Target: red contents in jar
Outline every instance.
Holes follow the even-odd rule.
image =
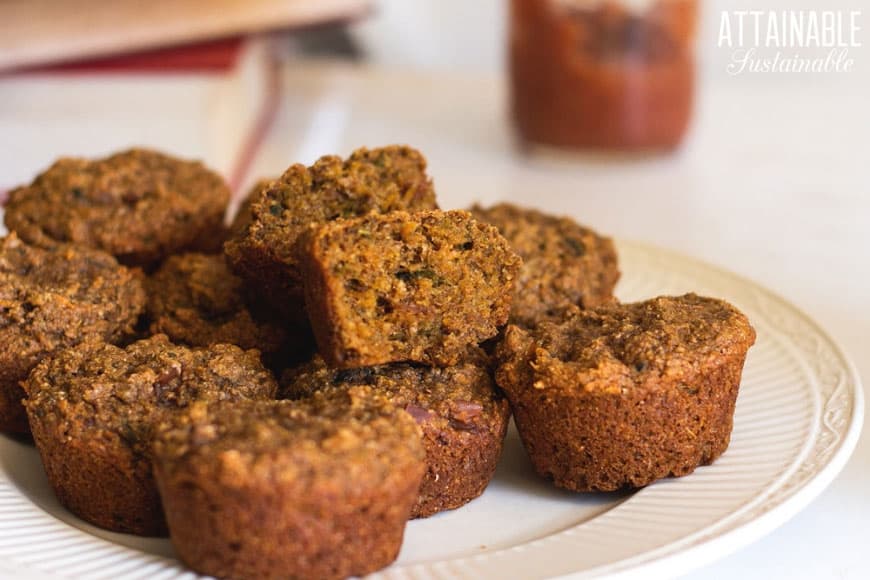
[[[697,8],[697,0],[660,0],[647,9],[634,11],[612,1],[584,2],[565,0],[512,0],[510,55],[513,116],[521,137],[530,142],[569,148],[638,149],[664,149],[677,147],[686,131],[692,112],[695,75],[693,45]]]

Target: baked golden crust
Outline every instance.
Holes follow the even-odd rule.
[[[733,413],[746,353],[755,340],[755,332],[744,315],[724,301],[689,294],[681,297],[662,297],[634,304],[614,305],[570,312],[561,323],[545,322],[532,331],[510,325],[496,353],[500,364],[495,377],[509,398],[519,432],[538,473],[553,480],[556,485],[578,491],[606,490],[643,486],[663,477],[689,474],[699,465],[711,463],[729,446]]]
[[[225,252],[233,269],[258,289],[262,297],[292,320],[305,320],[302,281],[296,250],[296,242],[311,224],[323,224],[337,219],[402,210],[433,209],[437,207],[431,180],[427,175],[425,158],[416,150],[403,146],[390,146],[371,150],[360,148],[345,160],[335,156],[324,156],[309,168],[298,164],[289,167],[282,176],[255,194],[250,203],[251,218],[244,217],[241,224],[234,226],[234,235],[225,246]]]
[[[43,245],[64,242],[96,248],[114,255],[122,264],[151,267],[169,255],[204,243],[224,231],[223,219],[230,196],[230,190],[221,177],[198,162],[183,161],[161,153],[144,149],[132,149],[101,159],[62,158],[41,174],[29,185],[10,191],[4,218],[6,226],[28,242]]]
[[[229,228],[229,238],[238,238],[245,235],[247,229],[253,221],[253,205],[263,191],[269,188],[276,179],[271,179],[265,178],[259,180],[253,185],[239,205]]]
[[[315,392],[349,388],[356,385],[369,385],[398,407],[409,412],[421,426],[426,457],[427,468],[411,517],[427,517],[439,512],[458,508],[481,495],[489,484],[501,454],[510,413],[507,401],[495,388],[482,357],[445,368],[434,368],[400,363],[391,365],[342,370],[329,368],[319,356],[307,363],[284,373],[279,391],[279,397],[294,399],[306,398]]]
[[[315,394],[303,401],[251,402],[215,405],[197,405],[163,423],[155,438],[156,475],[167,512],[172,541],[181,559],[194,570],[209,575],[234,578],[340,578],[366,574],[386,566],[397,557],[405,525],[424,470],[419,428],[411,417],[368,387],[354,387]]]
[[[442,212],[438,210],[413,213],[398,212],[337,221],[310,230],[300,244],[306,303],[321,356],[332,366],[347,368],[405,361],[441,366],[455,365],[481,342],[495,335],[507,319],[510,309],[514,280],[522,262],[495,228],[478,222],[467,211]]]
[[[130,334],[145,303],[145,295],[139,273],[120,266],[112,256],[96,250],[60,244],[48,249],[27,245],[13,233],[0,239],[0,371],[0,431],[29,433],[26,415],[20,401],[24,395],[19,384],[39,361],[53,353],[87,341],[118,341]]]
[[[152,334],[166,334],[172,341],[193,346],[205,346],[222,343],[234,344],[244,349],[255,348],[266,354],[277,353],[284,345],[288,335],[280,321],[268,320],[264,313],[255,313],[246,305],[243,281],[232,273],[222,255],[209,255],[189,253],[170,257],[145,281],[148,298],[147,314]]]
[[[470,211],[478,220],[496,226],[523,260],[523,265],[517,280],[511,314],[511,323],[533,328],[537,323],[558,318],[561,312],[572,307],[591,308],[614,301],[613,290],[620,276],[616,251],[612,239],[604,237],[566,217],[559,217],[509,204],[499,204],[485,209],[475,205]]]
[[[212,401],[274,398],[277,386],[274,379],[261,365],[258,350],[244,351],[232,345],[216,345],[202,350],[172,345],[163,334],[123,348],[103,344],[83,345],[63,352],[42,362],[23,384],[28,396],[25,403],[34,438],[50,481],[61,503],[82,519],[109,530],[144,535],[165,534],[165,522],[151,469],[150,436],[155,423],[197,401]]]
[[[0,340],[12,347],[0,351],[0,427],[17,419],[3,410],[19,407],[18,420],[29,419],[47,473],[60,501],[79,517],[106,529],[152,536],[170,531],[179,557],[197,572],[231,578],[342,577],[375,571],[397,558],[406,520],[460,507],[485,491],[499,460],[511,408],[536,471],[562,487],[583,492],[642,486],[663,477],[683,475],[717,458],[728,446],[743,363],[756,335],[745,316],[724,301],[687,295],[618,306],[611,294],[619,276],[613,242],[570,220],[505,204],[470,212],[438,212],[424,158],[414,149],[398,146],[354,152],[347,160],[326,156],[309,168],[294,164],[280,178],[258,183],[237,216],[224,256],[174,253],[221,239],[228,193],[222,180],[201,166],[140,149],[99,160],[61,160],[25,188],[14,191],[10,221],[39,245],[28,246],[14,234],[0,241]],[[286,367],[290,342],[304,351],[310,317],[322,355],[285,374],[278,402],[275,379],[261,362],[258,348]],[[147,281],[150,330],[203,349],[177,346],[161,334],[122,348],[106,343],[128,340],[145,300],[141,273],[88,246],[107,248],[125,262],[157,269]],[[510,321],[496,348],[497,379],[510,401],[494,386],[480,343],[495,336]],[[252,295],[281,308],[281,320],[262,318]]]

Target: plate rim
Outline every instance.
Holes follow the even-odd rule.
[[[771,509],[699,543],[639,562],[623,561],[624,567],[616,563],[557,577],[567,579],[597,577],[606,574],[614,578],[632,578],[643,572],[643,578],[668,577],[677,574],[684,574],[732,554],[769,534],[795,516],[823,493],[840,474],[851,458],[859,442],[865,419],[865,405],[863,384],[855,362],[841,342],[819,322],[802,308],[776,291],[750,277],[703,259],[652,243],[626,238],[615,238],[618,251],[628,246],[634,250],[649,251],[708,270],[762,292],[797,315],[828,343],[847,373],[852,414],[844,435],[828,461],[819,471]]]
[[[623,238],[614,238],[618,255],[623,256],[625,250],[652,254],[656,257],[690,266],[692,270],[705,271],[730,280],[748,291],[759,293],[790,312],[792,317],[808,325],[830,347],[846,374],[851,413],[849,422],[830,457],[812,476],[795,487],[771,508],[732,526],[688,546],[681,544],[718,526],[719,522],[695,531],[675,541],[624,559],[573,572],[540,576],[548,579],[623,578],[658,578],[684,574],[728,555],[766,535],[796,515],[828,487],[841,472],[854,452],[861,434],[864,418],[864,396],[862,382],[855,363],[842,346],[818,321],[788,299],[748,277],[702,259],[651,243]],[[527,543],[477,555],[451,558],[435,562],[412,563],[376,573],[378,578],[424,577],[428,571],[433,578],[449,577],[438,572],[456,572],[459,565],[481,563],[498,555],[515,551],[573,529],[568,529]],[[768,491],[767,497],[788,482],[787,478]],[[794,467],[804,464],[808,454],[803,452]],[[823,422],[824,400],[816,417]],[[435,572],[434,567],[443,569]]]
[[[703,527],[662,546],[613,562],[551,578],[586,578],[603,576],[629,578],[642,574],[644,578],[669,576],[685,573],[730,554],[768,534],[798,513],[818,496],[836,479],[848,462],[858,444],[864,421],[864,395],[861,379],[854,361],[836,338],[802,309],[776,292],[750,278],[696,257],[646,242],[616,238],[618,252],[649,253],[675,263],[681,263],[692,270],[711,272],[732,281],[741,287],[759,293],[776,302],[813,329],[814,333],[823,339],[835,356],[846,377],[847,397],[851,405],[851,416],[835,450],[818,470],[780,499],[773,507],[704,538],[704,533],[718,526],[719,522]],[[142,552],[87,533],[63,521],[55,515],[42,509],[10,481],[4,468],[0,465],[0,499],[6,499],[10,491],[56,526],[92,542],[103,544],[115,554],[119,549],[141,559],[141,566],[164,561],[175,564],[171,559]],[[440,576],[439,572],[430,570],[434,565],[453,572],[457,564],[476,561],[480,563],[502,552],[513,551],[518,545],[484,554],[445,559],[433,562],[410,563],[381,571],[387,577],[430,573],[434,576]],[[0,570],[24,574],[29,578],[67,577],[59,573],[55,575],[26,563],[6,560],[0,564]],[[824,400],[817,417],[824,422]],[[804,452],[796,464],[803,464],[808,456]],[[683,545],[695,536],[702,536],[700,540]]]

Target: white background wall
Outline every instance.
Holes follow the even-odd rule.
[[[759,281],[793,300],[841,338],[855,357],[868,390],[870,352],[867,348],[870,228],[867,133],[870,122],[870,1],[860,0],[706,0],[698,42],[702,80],[695,126],[680,154],[653,164],[608,164],[591,161],[579,167],[571,191],[582,194],[583,219],[617,236],[650,240],[728,267]],[[867,485],[870,468],[870,427],[865,427],[863,440],[846,470],[819,499],[783,527],[732,556],[694,573],[690,579],[867,579],[869,570]],[[459,71],[492,78],[504,70],[506,0],[380,0],[381,15],[354,29],[377,63],[393,67]],[[787,9],[862,10],[863,47],[852,50],[857,69],[851,74],[758,74],[733,77],[725,71],[732,52],[717,47],[718,24],[723,10],[783,10]],[[478,159],[465,154],[485,137],[497,142],[504,121],[495,114],[471,107],[454,113],[470,127],[463,135],[470,145],[445,138],[443,150],[467,162],[464,177],[450,184],[448,163],[437,164],[437,148],[432,147],[433,171],[438,177],[441,190],[494,192],[495,197],[518,191],[513,199],[523,201],[541,186],[525,187],[495,170],[476,171]],[[668,229],[650,216],[672,219],[679,216]],[[462,124],[444,122],[445,134]],[[495,109],[504,99],[493,99],[488,104]],[[555,168],[547,178],[561,174]],[[503,91],[505,83],[492,82]]]
[[[378,0],[378,15],[353,29],[376,62],[389,66],[408,68],[441,69],[492,74],[503,70],[508,0]],[[842,10],[862,10],[864,47],[855,50],[857,73],[867,76],[870,72],[870,3],[864,0],[702,0],[702,20],[698,37],[698,49],[703,73],[707,78],[727,75],[725,68],[731,56],[730,51],[717,47],[718,29],[722,10],[778,10],[791,9]],[[752,82],[795,82],[780,75],[754,75]]]

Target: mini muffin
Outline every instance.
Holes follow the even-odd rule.
[[[132,333],[137,319],[145,304],[145,296],[140,275],[118,264],[112,256],[92,249],[62,245],[44,249],[28,245],[12,233],[0,239],[0,363],[0,431],[29,433],[26,414],[21,403],[24,394],[19,385],[38,362],[51,353],[89,341],[117,341]]]
[[[146,282],[148,297],[147,313],[152,334],[164,333],[174,342],[197,346],[224,343],[234,344],[244,349],[256,348],[265,353],[275,353],[283,346],[286,334],[281,324],[254,315],[245,303],[243,281],[232,273],[222,256],[189,253],[170,257]]]
[[[164,335],[159,335],[135,343],[124,349],[109,345],[88,345],[68,350],[43,361],[23,384],[29,398],[25,402],[35,441],[50,481],[61,503],[84,520],[108,530],[149,536],[166,534],[165,522],[151,467],[150,438],[154,424],[197,401],[231,401],[274,398],[277,386],[275,380],[262,366],[258,350],[244,351],[233,345],[217,345],[204,349],[193,349],[172,345]]]
[[[558,319],[560,313],[569,307],[591,308],[614,301],[613,290],[620,276],[615,248],[611,239],[604,237],[566,217],[558,217],[508,204],[501,204],[485,209],[475,205],[470,211],[480,221],[494,225],[523,259],[523,265],[517,280],[511,314],[511,323],[532,328],[543,320]]]
[[[317,391],[342,390],[355,385],[370,385],[394,404],[410,413],[422,427],[427,468],[411,517],[427,517],[441,511],[458,508],[481,495],[491,480],[500,457],[510,413],[507,401],[496,391],[483,361],[467,361],[456,366],[438,369],[404,364],[344,370],[328,368],[320,357],[315,357],[311,362],[286,372],[282,378],[279,396],[294,399],[304,398]]]
[[[234,226],[234,235],[224,247],[232,268],[255,288],[261,296],[291,320],[305,320],[302,279],[296,254],[296,244],[301,234],[313,223],[325,223],[338,219],[401,210],[436,209],[436,205],[432,182],[426,174],[426,161],[420,153],[408,147],[392,146],[371,150],[360,148],[345,160],[335,156],[324,156],[309,168],[298,164],[292,166],[279,178],[255,194],[250,205],[251,218],[242,232],[237,231],[245,224]]]
[[[172,542],[181,560],[198,573],[233,579],[308,578],[336,579],[367,574],[391,564],[399,553],[405,526],[425,468],[418,426],[410,416],[367,387],[358,387],[316,394],[304,401],[251,402],[194,406],[163,424],[154,440],[155,473],[166,509]]]
[[[577,491],[605,491],[644,486],[660,478],[690,474],[697,466],[711,464],[729,445],[734,408],[746,354],[756,336],[746,317],[725,301],[688,294],[680,297],[661,297],[644,302],[572,311],[560,323],[544,322],[532,331],[510,325],[497,353],[500,364],[495,378],[508,395],[522,441],[539,474],[552,480],[557,486]]]
[[[222,178],[198,162],[184,161],[155,151],[133,149],[95,160],[61,158],[30,184],[10,192],[5,214],[5,225],[29,242],[45,246],[57,242],[67,242],[99,249],[114,255],[122,264],[151,267],[169,255],[191,248],[202,247],[224,231],[223,218],[231,193]]]
[[[320,353],[330,366],[346,368],[410,361],[439,366],[450,366],[460,361],[472,347],[496,334],[509,315],[514,283],[521,261],[494,227],[477,222],[467,211],[427,211],[412,214],[401,212],[337,221],[310,230],[300,244],[306,303]]]

